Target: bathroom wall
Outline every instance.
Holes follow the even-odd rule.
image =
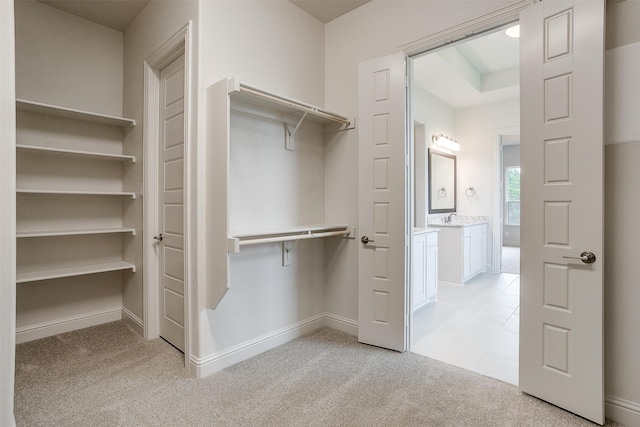
[[[428,211],[428,149],[431,145],[432,135],[445,134],[455,139],[455,109],[417,84],[413,84],[411,91],[412,112],[415,125],[419,127],[414,136],[415,141],[414,154],[415,197],[415,227],[423,227],[428,223],[430,218],[442,216],[442,214],[430,215]]]
[[[520,114],[520,103],[518,98],[488,104],[464,108],[456,110],[456,134],[461,146],[458,156],[458,214],[469,216],[484,216],[489,218],[489,248],[493,248],[493,243],[497,228],[501,226],[499,214],[496,210],[499,206],[500,196],[497,191],[499,179],[499,134],[504,133],[511,133],[519,126]],[[488,256],[488,271],[494,271],[494,255],[490,249]],[[476,194],[470,197],[464,191],[472,186]]]

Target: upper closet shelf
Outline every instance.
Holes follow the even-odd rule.
[[[232,232],[228,239],[228,253],[238,253],[241,246],[265,243],[282,242],[337,236],[341,236],[345,237],[350,235],[351,231],[347,225],[311,225],[307,226],[298,226],[287,228],[270,230],[247,232]]]
[[[238,101],[247,104],[251,104],[288,115],[298,113],[302,113],[306,119],[322,124],[339,124],[349,127],[352,121],[345,116],[333,113],[315,106],[298,101],[241,83],[237,78],[230,78],[228,81],[228,92],[232,101]]]
[[[46,115],[54,117],[70,119],[96,124],[100,124],[125,128],[129,126],[135,126],[135,120],[131,119],[101,114],[41,103],[19,99],[16,99],[16,107],[17,111],[33,113]]]

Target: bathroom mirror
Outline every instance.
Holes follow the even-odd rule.
[[[431,149],[428,150],[429,192],[429,213],[447,213],[456,212],[456,156]]]

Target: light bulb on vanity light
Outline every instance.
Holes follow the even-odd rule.
[[[455,140],[443,134],[433,135],[432,142],[439,148],[451,151],[460,151],[460,144]]]
[[[508,28],[505,31],[505,35],[512,38],[519,38],[520,36],[520,28],[519,24]]]

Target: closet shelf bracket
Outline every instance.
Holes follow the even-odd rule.
[[[308,112],[305,110],[295,126],[294,125],[292,131],[289,123],[285,123],[285,128],[286,132],[285,137],[285,149],[290,150],[294,150],[295,145],[294,140],[295,133],[296,133],[307,116]],[[288,116],[293,119],[294,114]]]

